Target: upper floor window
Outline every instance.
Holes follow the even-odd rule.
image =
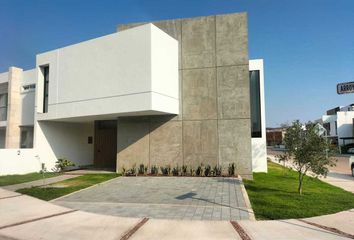
[[[0,94],[0,121],[6,121],[7,119],[7,110],[8,98],[8,94],[6,93],[2,94]]]
[[[48,112],[48,108],[49,90],[49,66],[44,66],[42,67],[41,67],[43,75],[44,83],[43,103],[43,113],[47,113]]]
[[[258,70],[252,70],[254,71],[250,71],[250,92],[251,120],[251,127],[252,137],[256,138],[260,138],[262,137],[262,133],[261,112],[261,106],[260,85],[260,71]]]

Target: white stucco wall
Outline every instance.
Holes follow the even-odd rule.
[[[52,51],[37,55],[38,81],[36,106],[38,106],[36,116],[38,120],[54,120],[105,115],[113,117],[131,115],[137,115],[141,112],[152,114],[158,114],[165,113],[178,114],[179,95],[178,82],[178,45],[177,41],[152,24],[148,24],[134,28]],[[38,66],[49,65],[49,108],[48,113],[41,113],[43,104],[43,77]],[[155,99],[159,100],[159,104],[152,105]]]
[[[41,169],[41,160],[34,149],[0,149],[0,175],[20,174],[24,174],[34,172],[39,172]]]
[[[34,119],[35,99],[35,90],[25,91],[24,92],[21,88],[21,94],[20,92],[21,98],[21,126],[33,126],[34,124]],[[37,74],[36,69],[31,69],[33,70],[24,71],[23,74],[22,82],[21,87],[31,84],[36,84]]]
[[[260,138],[252,138],[251,143],[252,141],[252,166],[253,172],[267,172],[267,159],[266,136],[266,132],[265,109],[265,105],[264,82],[264,73],[263,60],[259,59],[255,60],[250,60],[249,63],[249,70],[259,70],[260,72],[260,91],[261,105],[262,137]]]
[[[353,125],[354,111],[347,111],[345,112],[337,112],[337,128],[339,145],[342,145],[343,141],[339,138],[346,137],[353,137]],[[346,144],[347,144],[354,141],[346,140]]]
[[[35,125],[35,135],[34,148],[37,149],[39,157],[46,163],[48,170],[53,168],[58,158],[66,158],[74,163],[77,167],[82,166],[91,165],[93,164],[94,144],[88,144],[88,136],[94,136],[94,126],[93,122],[81,123],[68,123],[47,121],[49,122],[37,122]]]

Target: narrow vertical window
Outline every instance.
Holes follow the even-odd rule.
[[[42,70],[44,79],[44,86],[43,103],[43,113],[47,113],[48,111],[48,103],[49,85],[49,66],[45,66],[41,68],[43,69]]]
[[[0,121],[6,121],[7,119],[7,108],[8,94],[6,93],[4,94],[0,94]]]
[[[262,138],[261,107],[260,86],[260,72],[257,70],[253,70],[255,71],[250,71],[250,95],[251,99],[250,103],[251,107],[251,125],[252,137],[257,138]]]

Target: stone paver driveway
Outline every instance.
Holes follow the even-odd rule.
[[[232,178],[208,178],[186,177],[121,177],[105,183],[67,196],[53,201],[55,204],[75,209],[91,212],[124,217],[144,217],[166,219],[210,220],[234,220],[249,219],[249,210],[246,206],[244,197],[242,193],[240,180]]]

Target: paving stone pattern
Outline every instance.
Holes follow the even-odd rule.
[[[68,196],[54,201],[55,204],[67,207],[95,213],[126,217],[145,217],[163,219],[207,220],[233,220],[250,219],[242,193],[239,179],[229,178],[209,178],[187,177],[121,177],[108,182]]]

